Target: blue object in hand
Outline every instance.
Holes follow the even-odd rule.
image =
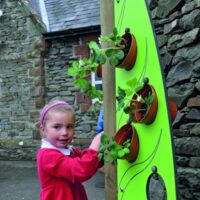
[[[104,130],[104,126],[103,113],[103,108],[101,108],[101,109],[98,116],[97,127],[97,133],[99,133],[103,131]]]

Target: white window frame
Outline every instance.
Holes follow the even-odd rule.
[[[96,76],[95,72],[92,72],[91,75],[91,80],[92,86],[96,87],[94,86],[98,85],[102,85],[102,79],[100,80],[96,80]],[[98,101],[97,97],[96,99],[92,99],[92,104],[93,104]]]

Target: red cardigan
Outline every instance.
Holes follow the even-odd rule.
[[[97,157],[98,152],[92,149],[80,150],[73,148],[73,151],[70,156],[66,156],[58,150],[46,148],[42,148],[38,150],[37,158],[38,172],[41,188],[40,200],[87,200],[87,196],[84,188],[82,183],[90,178],[94,175],[99,165],[99,161]]]

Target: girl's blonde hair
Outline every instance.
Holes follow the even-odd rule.
[[[47,119],[47,115],[50,110],[53,111],[51,110],[58,111],[68,111],[72,112],[75,117],[75,115],[74,110],[71,105],[70,106],[67,102],[63,101],[53,101],[51,102],[44,106],[44,107],[41,112],[40,117],[39,125],[45,124],[45,123]]]

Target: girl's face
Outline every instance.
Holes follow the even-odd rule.
[[[56,147],[60,148],[64,148],[65,147],[71,143],[74,135],[74,129],[75,119],[74,114],[70,111],[58,111],[50,110],[47,115],[47,119],[44,126],[42,124],[40,128],[42,136],[43,137],[49,142]]]

